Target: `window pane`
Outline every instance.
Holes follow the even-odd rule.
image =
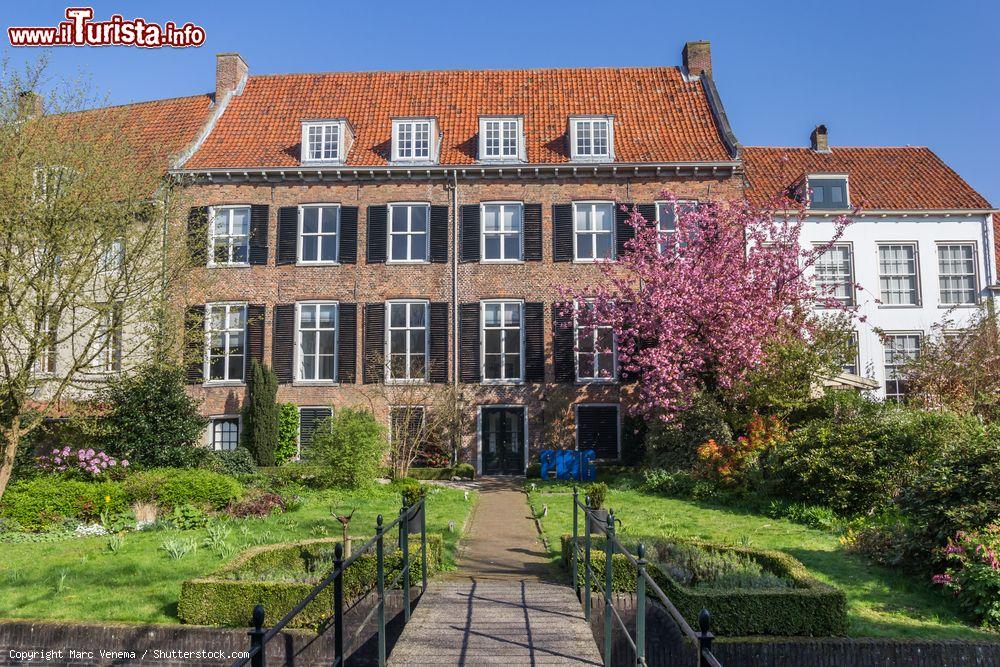
[[[327,236],[323,238],[321,257],[319,258],[323,261],[328,261],[332,262],[337,260],[337,245],[335,236]]]
[[[598,234],[596,237],[596,256],[603,259],[610,259],[613,255],[612,234]]]
[[[318,237],[314,236],[302,236],[302,260],[307,261],[316,261],[318,257]]]
[[[237,380],[242,379],[243,373],[243,359],[242,355],[233,355],[231,354],[229,358],[229,366],[228,370],[229,374],[228,378],[232,380]]]
[[[484,321],[487,326],[498,326],[500,323],[501,304],[486,304],[484,308]]]
[[[594,235],[590,234],[580,234],[577,238],[577,257],[580,259],[594,259],[594,254],[593,246],[594,244]]]
[[[406,343],[407,339],[405,330],[394,330],[390,332],[390,350],[394,353],[405,353],[406,349]]]
[[[319,209],[315,207],[305,207],[303,210],[303,225],[302,229],[303,233],[317,233],[319,230]]]
[[[580,353],[578,356],[578,375],[581,379],[594,377],[594,355],[590,353]]]
[[[509,354],[504,356],[504,379],[520,379],[520,358],[519,354]]]
[[[232,235],[245,235],[248,233],[249,225],[249,208],[238,208],[232,210]]]
[[[422,353],[425,349],[425,330],[423,329],[410,330],[410,351],[414,353]]]
[[[325,331],[319,334],[319,354],[332,355],[335,353],[335,334],[331,331]]]
[[[519,325],[520,321],[520,304],[504,304],[505,314],[505,325]]]
[[[390,326],[395,328],[398,327],[405,327],[407,323],[407,304],[403,303],[394,303],[390,305]]]
[[[390,206],[391,222],[391,231],[396,232],[404,232],[407,230],[408,208],[404,206]]]
[[[425,261],[427,258],[426,233],[421,234],[416,234],[412,235],[410,259],[418,261]]]
[[[498,330],[487,330],[485,333],[485,349],[486,353],[499,353],[501,350],[501,344],[502,332]]]
[[[331,355],[327,356],[322,356],[320,359],[320,370],[318,379],[329,380],[335,379],[334,374],[334,361],[335,357]]]
[[[591,229],[591,206],[587,205],[578,205],[575,207],[576,215],[576,229],[579,231],[586,231]]]
[[[509,329],[504,332],[504,352],[513,353],[518,353],[520,350],[520,331],[516,329],[511,330]]]
[[[413,232],[421,232],[426,231],[428,211],[427,207],[421,206],[415,206],[411,208],[411,220],[410,227]]]
[[[415,354],[411,356],[409,372],[409,378],[413,379],[423,377],[425,374],[425,360],[423,354]]]
[[[307,305],[300,308],[300,326],[303,328],[314,328],[316,325],[316,307],[311,305]]]
[[[409,313],[410,311],[410,326],[424,327],[426,318],[426,305],[421,303],[417,303],[413,304],[410,304]]]
[[[323,233],[330,234],[335,234],[337,230],[338,215],[339,209],[336,207],[324,207],[322,210],[322,220],[321,229]]]
[[[499,355],[487,355],[485,359],[484,370],[484,375],[486,379],[501,379],[501,360]]]
[[[501,259],[501,238],[495,235],[485,236],[484,243],[484,259],[492,260]]]
[[[594,206],[594,230],[612,231],[613,217],[613,204],[602,204]]]
[[[520,259],[520,240],[518,235],[506,235],[504,238],[504,259]]]
[[[407,259],[408,237],[405,235],[393,235],[392,239],[391,254],[391,259],[396,260],[403,260]]]
[[[487,205],[483,207],[483,229],[488,232],[500,230],[500,207],[497,205]]]

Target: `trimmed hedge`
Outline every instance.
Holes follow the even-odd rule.
[[[65,479],[46,474],[29,480],[13,482],[5,493],[0,504],[0,516],[15,521],[26,530],[40,530],[57,523],[66,517],[92,520],[97,518],[105,508],[111,513],[119,513],[128,509],[130,500],[120,483],[111,481],[99,482]]]
[[[245,551],[223,567],[207,577],[185,581],[182,586],[178,607],[178,616],[182,623],[234,627],[247,627],[254,605],[263,603],[266,613],[265,626],[277,622],[309,593],[316,584],[305,581],[294,581],[294,577],[305,578],[312,564],[323,558],[332,558],[333,550],[340,538],[325,538],[258,547]],[[376,554],[372,551],[361,555],[344,574],[345,602],[362,597],[375,582],[377,567]],[[291,621],[289,627],[314,629],[329,619],[333,605],[333,585],[325,589]],[[393,547],[396,531],[386,533],[385,578],[387,586],[401,570],[402,551]],[[442,561],[443,540],[439,534],[428,534],[428,574],[439,572]],[[411,582],[419,581],[421,565],[420,535],[411,535]],[[263,579],[271,574],[286,575],[290,581],[270,581]],[[360,547],[369,538],[354,538],[353,544]]]
[[[787,636],[843,636],[847,631],[846,597],[844,593],[815,579],[799,561],[781,552],[712,544],[696,540],[683,540],[683,542],[711,550],[735,553],[755,560],[765,569],[793,581],[796,587],[764,589],[707,589],[687,587],[674,581],[652,561],[646,570],[692,627],[696,627],[700,610],[707,608],[712,613],[713,632],[721,636],[768,635]],[[614,554],[612,579],[614,591],[635,592],[635,570],[623,554]],[[604,541],[594,538],[591,550],[591,567],[598,579],[591,584],[594,590],[603,589],[606,556],[603,550]],[[562,559],[565,567],[570,567],[572,537],[565,534],[562,538]],[[585,578],[581,567],[580,575],[581,585]]]
[[[421,480],[450,480],[454,477],[459,477],[463,479],[474,479],[475,475],[475,470],[470,464],[460,464],[456,466],[436,468],[434,467],[411,467],[408,474],[410,478]]]
[[[149,470],[135,474],[127,478],[122,483],[127,496],[133,501],[156,503],[159,507],[170,508],[186,504],[207,506],[213,509],[220,509],[243,496],[245,489],[239,482],[231,477],[210,470],[162,468]]]

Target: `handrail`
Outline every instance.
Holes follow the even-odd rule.
[[[359,597],[359,601],[377,589],[378,595],[378,605],[364,619],[355,635],[369,622],[376,610],[379,617],[378,639],[379,649],[379,665],[384,667],[386,663],[385,585],[384,572],[384,541],[387,531],[399,527],[399,543],[403,553],[403,561],[398,575],[389,584],[390,589],[402,579],[404,610],[404,623],[410,618],[410,582],[409,521],[420,514],[422,590],[426,590],[427,578],[426,498],[422,496],[418,501],[409,506],[403,505],[397,518],[387,525],[383,525],[383,515],[378,515],[376,521],[376,535],[365,542],[345,560],[343,556],[343,543],[337,542],[334,548],[334,566],[324,579],[310,590],[306,596],[276,624],[267,630],[263,629],[265,611],[262,604],[257,604],[252,612],[250,636],[251,648],[246,657],[234,662],[231,667],[266,667],[266,645],[276,636],[321,593],[333,583],[334,589],[335,666],[344,664],[343,629],[344,606],[343,601],[343,575],[361,556],[375,548],[377,564],[377,582]],[[356,602],[349,609],[356,607]]]
[[[698,667],[723,667],[711,650],[714,635],[710,632],[711,616],[706,608],[699,615],[699,632],[695,632],[687,621],[648,572],[644,544],[638,543],[637,554],[632,554],[616,536],[614,510],[609,510],[607,519],[597,516],[586,495],[580,503],[578,488],[574,486],[573,499],[572,573],[574,590],[584,606],[584,616],[589,622],[591,614],[591,587],[597,573],[591,568],[591,526],[604,524],[605,541],[604,590],[604,665],[608,667],[612,664],[612,643],[613,622],[617,621],[628,643],[635,652],[637,665],[646,665],[645,646],[646,633],[645,623],[646,609],[648,604],[647,587],[652,591],[654,598],[674,620],[683,635],[698,648]],[[636,570],[636,631],[634,639],[613,603],[613,587],[614,555],[621,553]],[[585,533],[583,537],[583,571],[585,583],[581,592],[580,577],[580,565],[581,549],[579,531],[579,510],[583,510]]]

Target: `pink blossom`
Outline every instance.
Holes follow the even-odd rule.
[[[952,575],[946,573],[944,574],[937,574],[932,577],[932,583],[937,584],[947,584],[953,581]]]

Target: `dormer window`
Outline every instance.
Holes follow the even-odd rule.
[[[349,124],[344,119],[333,120],[303,121],[302,126],[301,150],[303,164],[318,164],[327,163],[342,164],[350,148],[352,135]]]
[[[613,119],[609,115],[599,117],[579,117],[570,119],[570,137],[571,159],[581,161],[613,161],[614,157],[613,128]]]
[[[393,120],[392,145],[391,161],[396,162],[436,162],[437,144],[436,121],[430,117],[425,119],[401,119]]]
[[[481,161],[486,162],[524,160],[523,143],[523,126],[522,119],[517,117],[481,117],[479,131],[479,155]]]
[[[848,192],[847,175],[814,175],[807,177],[807,205],[808,209],[831,210],[844,210],[850,208]]]

